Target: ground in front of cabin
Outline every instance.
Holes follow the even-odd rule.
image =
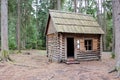
[[[102,57],[102,61],[88,61],[80,62],[80,64],[73,64],[69,65],[62,63],[52,63],[48,62],[48,60],[45,53],[47,52],[43,51],[35,50],[30,50],[28,51],[22,51],[22,54],[11,54],[10,56],[14,61],[15,59],[14,63],[8,62],[10,63],[0,63],[0,80],[120,80],[115,78],[116,74],[117,73],[113,73],[109,74],[108,72],[114,64],[114,60],[110,58],[110,53],[103,53]],[[26,54],[29,53],[31,54]]]

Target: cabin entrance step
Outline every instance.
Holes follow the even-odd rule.
[[[79,64],[81,63],[73,58],[68,58],[66,62],[64,63],[69,64]]]

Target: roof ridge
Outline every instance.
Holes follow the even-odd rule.
[[[49,9],[49,12],[53,12],[60,13],[73,14],[82,15],[92,17],[92,15],[88,14],[78,13],[74,12],[70,12],[61,10],[55,10]]]

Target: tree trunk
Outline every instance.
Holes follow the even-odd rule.
[[[114,19],[112,20],[115,20],[114,23],[115,37],[115,51],[117,60],[120,60],[119,57],[120,59],[120,40],[119,42],[120,38],[120,0],[113,0],[114,7],[113,8],[114,12],[113,13],[114,18],[113,16]]]
[[[17,5],[18,10],[17,11],[18,15],[17,20],[17,26],[16,31],[17,29],[17,48],[20,53],[21,51],[21,42],[20,31],[21,19],[20,20],[21,16],[20,13],[21,15],[20,10],[20,0],[18,0]]]
[[[97,10],[97,19],[99,24],[101,25],[100,16],[99,5],[99,1],[100,0],[96,1],[97,6],[96,4]]]
[[[8,0],[1,0],[1,54],[2,52],[1,56],[1,60],[7,61],[9,58],[9,54],[8,41]]]
[[[117,0],[115,1],[114,2],[115,5],[113,9],[115,10],[113,11],[117,13],[114,13],[114,16],[115,20],[114,18],[115,22],[114,26],[115,30],[115,53],[118,55],[120,55],[120,48],[119,50],[120,46],[120,40],[119,42],[120,38],[120,33],[119,35],[120,31],[120,5],[119,0],[117,3]]]
[[[113,16],[112,14],[113,24],[113,30],[111,31],[113,31],[112,44],[112,53],[115,54],[115,17],[114,19],[115,15],[114,17],[115,12],[113,8],[114,8],[114,2],[112,2],[112,12]]]
[[[20,24],[22,24],[21,29],[21,33],[22,31],[21,35],[22,39],[21,37],[21,47],[22,49],[26,49],[26,44],[27,32],[26,33],[27,25],[27,19],[28,21],[27,17],[28,13],[27,15],[27,5],[22,5],[21,11],[22,17],[21,15],[22,19],[22,23]],[[27,1],[25,0],[21,0],[21,4],[27,4]]]
[[[83,13],[81,11],[83,0],[79,0],[78,3],[79,1],[79,5],[78,12]]]
[[[102,24],[103,24],[103,29],[105,33],[103,37],[103,48],[105,52],[105,50],[107,50],[107,48],[106,48],[106,41],[107,39],[106,38],[107,37],[106,10],[105,10],[105,7],[104,8],[103,7],[101,7],[101,14],[103,12],[103,21],[102,21]],[[103,4],[103,2],[105,2],[106,0],[103,1],[101,0],[101,2]],[[102,8],[103,8],[103,9]],[[103,10],[104,9],[104,10]],[[104,12],[103,11],[104,11]]]
[[[61,0],[57,0],[57,9],[60,10],[61,10]]]
[[[77,5],[76,0],[74,0],[74,12],[77,12]]]
[[[37,29],[36,35],[37,39],[36,44],[36,50],[38,47],[38,39],[39,35],[38,37],[39,32],[39,28],[37,27],[39,27],[38,16],[38,0],[36,0],[36,31]]]
[[[114,24],[113,22],[114,26],[115,38],[115,49],[116,59],[116,63],[115,68],[117,69],[118,73],[117,77],[120,77],[120,40],[119,42],[120,38],[120,0],[112,0],[113,10],[113,16]]]

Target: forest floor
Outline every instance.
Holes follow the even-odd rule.
[[[22,54],[10,54],[10,57],[15,61],[13,62],[8,62],[0,63],[0,80],[120,80],[120,79],[116,79],[116,72],[112,73],[108,73],[108,72],[114,65],[115,60],[110,58],[110,53],[106,52],[105,51],[102,55],[102,60],[100,61],[84,61],[79,63],[81,64],[72,64],[68,65],[64,63],[57,63],[53,62],[53,63],[48,62],[48,60],[45,53],[46,53],[46,51],[34,50],[25,50],[27,51],[22,51]],[[30,53],[29,55],[27,54],[26,53],[26,52]]]

